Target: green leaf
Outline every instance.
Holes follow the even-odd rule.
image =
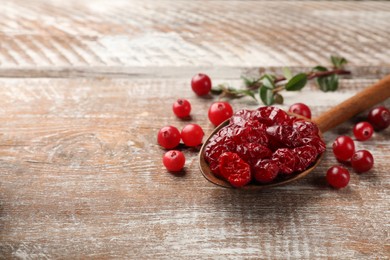
[[[262,101],[265,105],[270,105],[274,104],[274,94],[272,90],[264,86],[259,89],[259,94]]]
[[[322,91],[326,92],[330,91],[334,91],[338,89],[339,79],[338,75],[334,74],[329,76],[324,77],[320,77],[316,79],[316,82],[319,86]]]
[[[274,102],[277,104],[283,104],[284,101],[283,96],[278,93],[275,93],[274,96]]]
[[[304,73],[299,73],[290,79],[285,86],[285,89],[288,91],[296,91],[300,90],[306,85],[307,81],[307,75]]]
[[[242,76],[241,77],[241,78],[244,82],[245,86],[248,87],[253,86],[257,81],[257,80],[246,78],[248,77]]]
[[[342,68],[344,64],[348,63],[347,62],[347,60],[345,58],[337,56],[331,56],[331,61],[334,67],[338,69]]]
[[[262,88],[264,87],[271,90],[275,88],[274,78],[273,76],[269,74],[265,74],[263,77],[262,82],[263,87]]]
[[[327,71],[329,70],[325,67],[321,66],[317,66],[312,69],[314,71]]]
[[[257,101],[256,97],[255,96],[254,92],[253,92],[249,90],[240,90],[240,93],[244,94],[243,95],[252,97],[253,99]]]
[[[283,69],[283,74],[286,79],[286,80],[290,80],[293,76],[291,70],[289,68],[285,67]]]

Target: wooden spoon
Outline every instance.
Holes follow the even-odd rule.
[[[317,125],[320,130],[320,134],[329,130],[346,121],[361,112],[375,105],[384,101],[390,97],[390,75],[387,76],[373,85],[366,88],[352,97],[327,111],[311,121]],[[230,183],[215,176],[211,171],[208,164],[204,159],[205,148],[209,142],[210,138],[217,133],[220,129],[228,124],[230,120],[226,120],[214,130],[204,143],[199,153],[200,161],[200,169],[204,177],[209,181],[217,185],[228,188],[232,188]],[[311,167],[300,173],[294,174],[290,178],[275,182],[272,182],[268,184],[252,184],[244,186],[242,189],[254,189],[259,190],[278,186],[286,184],[301,178],[310,173],[320,162],[323,156],[322,154]]]

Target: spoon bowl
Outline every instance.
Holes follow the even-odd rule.
[[[205,149],[209,142],[212,136],[216,134],[219,130],[229,124],[229,120],[226,120],[213,130],[213,131],[204,143],[201,149],[199,154],[200,168],[203,175],[207,180],[214,184],[227,188],[233,188],[229,182],[219,178],[214,175],[205,159]],[[285,176],[287,178],[280,179],[278,178],[272,182],[264,184],[248,184],[240,189],[247,189],[249,190],[254,189],[258,190],[259,189],[265,189],[282,185],[289,183],[302,178],[307,175],[319,164],[323,157],[324,153],[318,156],[315,162],[308,168],[304,171],[299,173]],[[321,138],[323,136],[320,134]]]
[[[354,96],[327,111],[317,118],[312,120],[318,127],[321,139],[323,133],[346,121],[361,112],[379,103],[384,101],[390,97],[390,74],[380,81],[358,93]],[[230,183],[217,177],[212,173],[210,168],[204,157],[205,153],[205,149],[213,135],[217,134],[218,131],[229,123],[229,118],[214,129],[214,130],[202,145],[199,155],[199,163],[200,169],[203,175],[207,180],[216,185],[227,188],[233,188]],[[252,190],[261,190],[284,185],[304,177],[314,170],[322,160],[324,153],[322,153],[310,167],[303,171],[286,177],[282,179],[278,177],[273,182],[265,184],[249,184],[239,189]],[[311,120],[305,119],[310,122]]]

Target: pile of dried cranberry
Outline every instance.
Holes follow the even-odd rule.
[[[205,149],[205,159],[209,163],[211,171],[217,176],[228,181],[233,187],[241,187],[251,182],[264,183],[268,183],[273,181],[277,178],[285,178],[294,173],[303,171],[316,161],[317,157],[325,151],[325,143],[321,140],[317,126],[313,123],[290,115],[278,108],[270,106],[271,107],[261,107],[256,110],[243,110],[239,111],[232,116],[228,124],[219,130],[209,141]]]

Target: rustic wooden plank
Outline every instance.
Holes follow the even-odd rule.
[[[195,73],[199,72],[206,71],[215,78],[219,78],[235,80],[240,75],[244,75],[248,77],[255,77],[265,73],[271,73],[281,75],[283,74],[283,67],[261,67],[223,66],[216,67],[198,66],[200,67],[186,66],[175,67],[169,66],[159,67],[155,66],[139,67],[117,67],[113,66],[103,67],[60,67],[62,66],[46,67],[42,66],[35,68],[0,68],[0,78],[124,78],[147,79],[157,78],[162,79],[190,79]],[[381,66],[353,66],[349,65],[345,67],[353,73],[350,77],[366,79],[378,79],[390,74],[390,64]],[[310,71],[313,67],[303,66],[287,66],[295,73],[306,71]],[[331,67],[330,59],[320,65]]]
[[[353,173],[348,187],[339,191],[329,188],[323,179],[327,168],[336,163],[330,151],[330,143],[338,134],[351,134],[352,120],[325,135],[328,151],[321,165],[309,177],[287,186],[262,192],[246,192],[219,188],[207,182],[200,174],[196,150],[184,149],[187,160],[184,175],[177,176],[167,173],[161,164],[162,151],[155,142],[157,130],[164,125],[171,124],[181,127],[189,122],[175,119],[170,110],[172,102],[178,97],[188,98],[193,104],[193,121],[203,126],[206,133],[210,133],[212,128],[205,115],[212,100],[194,97],[187,79],[135,79],[107,78],[55,79],[51,78],[23,79],[1,78],[0,83],[0,95],[2,102],[0,110],[0,258],[44,259],[49,258],[142,258],[146,259],[199,258],[219,257],[224,258],[312,259],[325,258],[373,258],[386,259],[389,255],[388,239],[390,178],[388,174],[390,157],[389,130],[375,134],[374,139],[357,145],[372,151],[376,161],[375,168],[370,173],[359,175]],[[373,83],[375,79],[354,78],[343,80],[340,92],[321,94],[313,85],[298,93],[287,93],[285,106],[303,100],[311,106],[315,115],[347,98],[364,87]],[[250,98],[232,101],[234,109],[258,107]],[[211,75],[216,83],[227,82],[238,86],[239,81]]]
[[[310,66],[326,62],[330,54],[342,54],[355,66],[380,66],[389,64],[390,48],[390,2],[384,1],[330,1],[141,1],[102,1],[72,0],[65,3],[58,0],[44,1],[40,0],[30,1],[1,1],[0,10],[2,17],[0,24],[0,68],[68,67],[100,67],[185,66],[242,66],[246,67],[281,66]]]

